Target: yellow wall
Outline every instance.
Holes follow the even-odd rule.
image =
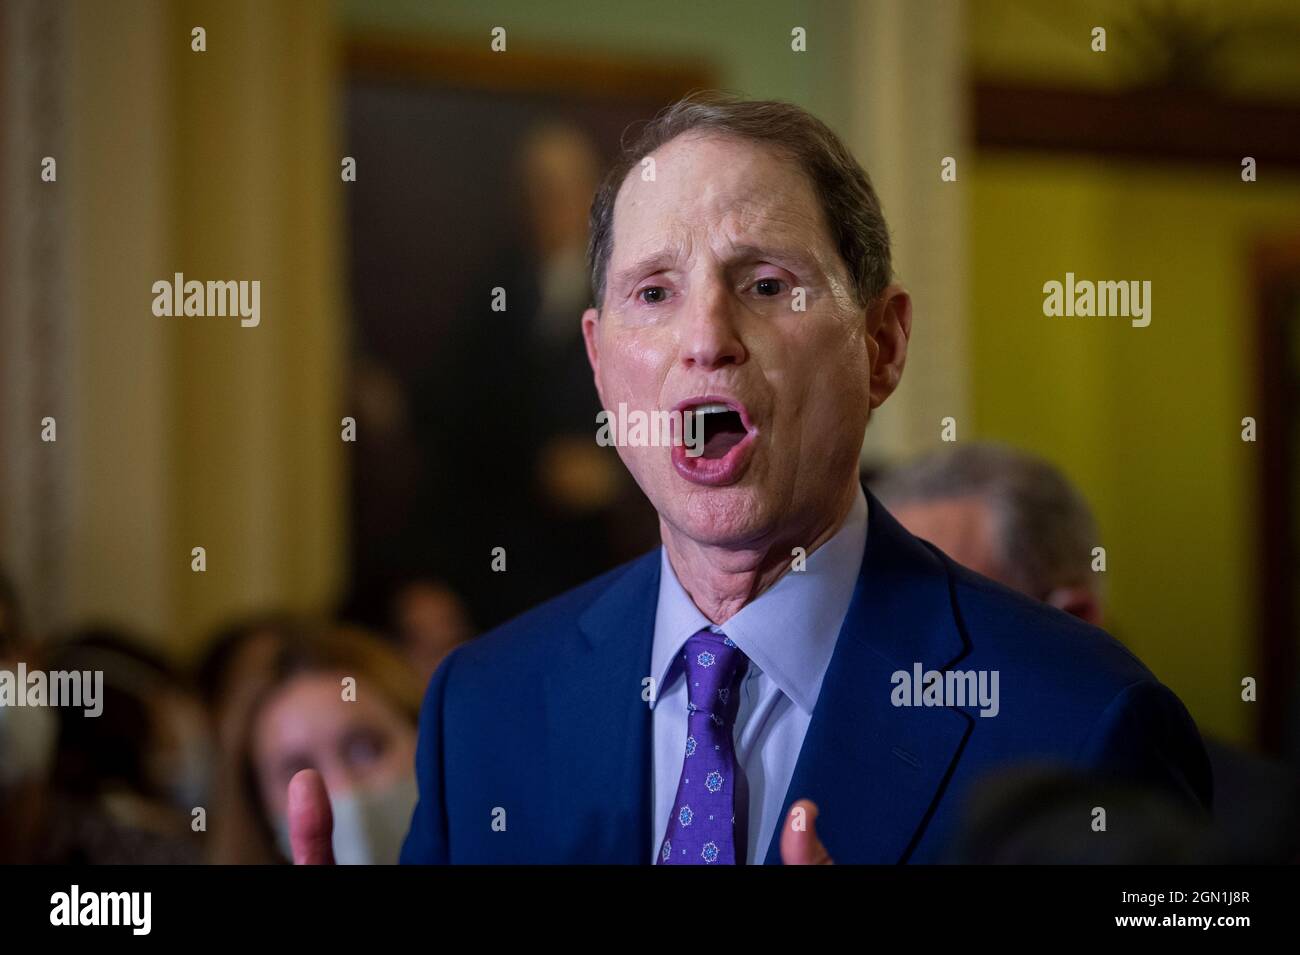
[[[71,363],[69,412],[59,424],[59,444],[65,457],[70,510],[64,526],[50,531],[65,536],[61,544],[68,566],[67,606],[52,624],[77,627],[93,620],[122,622],[162,641],[177,621],[174,576],[177,554],[170,552],[173,486],[168,432],[174,411],[169,382],[175,356],[173,326],[151,316],[149,291],[166,255],[171,214],[168,73],[164,52],[168,20],[137,2],[112,10],[107,5],[80,3],[70,9],[68,107],[71,123],[66,157],[59,157],[61,188],[67,188],[70,336]]]
[[[1001,439],[1043,453],[1074,477],[1097,510],[1108,555],[1111,627],[1184,699],[1203,729],[1246,740],[1254,716],[1240,699],[1240,679],[1255,672],[1256,447],[1240,440],[1240,418],[1257,413],[1249,249],[1254,238],[1300,223],[1300,177],[1263,168],[1260,183],[1242,184],[1237,167],[1185,169],[1115,161],[999,154],[979,156],[970,176],[971,330],[974,411],[980,437]],[[1081,278],[1152,281],[1151,326],[1137,329],[1121,318],[1050,318],[1043,315],[1043,284],[1070,271]]]
[[[1218,39],[1206,44],[1205,75],[1213,81],[1216,94],[1228,93],[1246,97],[1293,98],[1300,87],[1300,58],[1295,55],[1300,14],[1294,0],[1182,0],[1161,3],[1130,0],[1087,0],[1078,3],[1055,0],[967,0],[971,62],[976,76],[1042,86],[1119,90],[1151,79],[1164,65],[1162,38],[1178,35],[1184,41]],[[1092,51],[1092,31],[1098,27],[1106,29],[1106,51]]]
[[[181,115],[174,126],[177,152],[172,264],[197,278],[260,278],[262,323],[254,329],[211,320],[180,319],[177,332],[181,361],[174,367],[175,549],[186,555],[196,543],[208,547],[209,571],[199,576],[183,563],[177,580],[181,619],[202,633],[237,613],[276,607],[327,611],[339,595],[344,563],[345,457],[339,420],[346,411],[344,268],[342,225],[343,192],[334,26],[318,2],[207,2],[182,3],[178,24],[187,35],[191,24],[207,26],[209,51],[197,55],[180,46],[173,53]]]
[[[340,439],[345,345],[339,129],[336,109],[337,51],[333,21],[311,0],[100,4],[86,0],[72,7],[71,146],[59,178],[70,189],[71,287],[76,377],[73,415],[59,433],[76,465],[66,543],[71,585],[66,618],[77,624],[100,619],[133,627],[178,658],[193,655],[204,636],[236,614],[273,607],[327,611],[339,594],[345,561],[345,448]],[[176,272],[189,279],[261,281],[261,324],[241,329],[238,319],[153,316],[151,284]],[[190,550],[207,548],[208,571],[192,573]],[[207,52],[191,51],[190,30],[207,29]]]

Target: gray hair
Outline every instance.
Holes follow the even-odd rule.
[[[996,529],[995,553],[1005,575],[1022,590],[1041,599],[1056,587],[1084,585],[1099,593],[1098,576],[1091,571],[1091,549],[1099,544],[1099,529],[1084,497],[1059,470],[1041,458],[997,444],[970,443],[934,452],[891,471],[873,484],[873,490],[887,507],[973,497],[982,500],[991,511]]]
[[[877,298],[892,279],[890,239],[878,198],[868,176],[836,134],[829,127],[801,107],[784,102],[746,100],[723,92],[697,92],[677,101],[644,126],[637,138],[624,149],[596,192],[591,209],[588,255],[595,308],[603,305],[607,269],[612,249],[614,203],[627,175],[641,159],[686,132],[706,131],[766,145],[782,151],[806,174],[819,200],[824,218],[851,278],[858,303],[865,307]]]

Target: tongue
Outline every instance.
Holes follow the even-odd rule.
[[[719,430],[707,436],[704,446],[702,456],[707,459],[715,459],[723,457],[737,444],[745,437],[745,432],[741,430]]]

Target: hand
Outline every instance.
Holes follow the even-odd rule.
[[[815,832],[815,823],[819,810],[811,800],[801,798],[792,805],[781,834],[780,849],[782,863],[786,865],[829,865],[834,863]]]
[[[335,865],[332,847],[333,819],[326,788],[320,773],[313,769],[303,769],[294,775],[289,784],[287,798],[289,831],[294,865]]]

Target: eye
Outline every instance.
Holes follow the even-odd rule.
[[[663,302],[666,298],[667,294],[667,290],[662,287],[656,286],[650,286],[639,290],[637,294],[638,299],[647,304],[657,304]]]
[[[756,281],[753,287],[754,291],[759,295],[765,297],[772,297],[781,294],[786,283],[779,278],[771,277],[765,277]]]
[[[351,732],[346,739],[342,748],[344,760],[351,766],[367,766],[378,760],[387,749],[387,740],[382,734],[368,729]]]

